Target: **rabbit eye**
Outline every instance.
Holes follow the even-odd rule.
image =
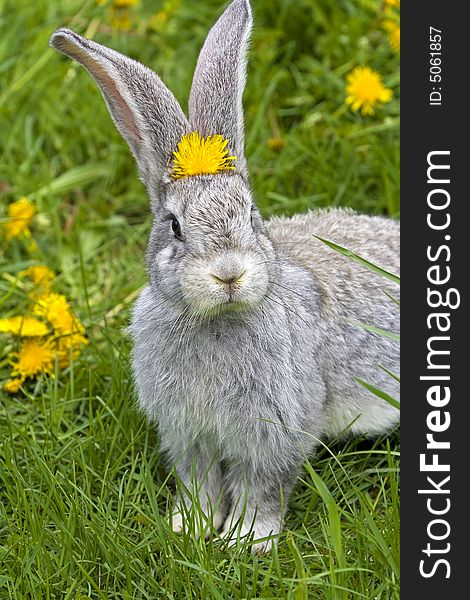
[[[171,227],[174,234],[177,239],[181,240],[182,238],[181,227],[179,222],[176,217],[173,217],[171,223]]]

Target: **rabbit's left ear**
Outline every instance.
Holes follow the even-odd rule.
[[[191,128],[197,131],[203,136],[220,134],[228,140],[229,153],[236,155],[235,169],[247,178],[248,174],[244,150],[244,127],[242,97],[245,85],[246,73],[246,56],[248,41],[252,23],[251,9],[249,0],[234,0],[225,11],[210,31],[200,53],[193,79],[189,102],[189,117]]]

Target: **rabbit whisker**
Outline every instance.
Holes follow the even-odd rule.
[[[265,298],[277,304],[282,307],[289,312],[293,314],[301,320],[307,325],[310,326],[311,324],[302,317],[296,310],[291,307],[288,306],[278,298],[277,296],[278,300],[275,300],[272,296],[268,295],[265,295]]]
[[[272,281],[271,283],[272,285],[276,285],[281,288],[292,293],[292,294],[296,295],[303,300],[306,298],[301,294],[301,293],[294,290],[275,281]]]

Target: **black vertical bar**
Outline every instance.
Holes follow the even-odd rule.
[[[470,172],[468,79],[469,8],[467,3],[429,0],[425,2],[404,2],[401,6],[402,52],[401,135],[402,168],[401,177],[402,255],[402,395],[401,403],[402,475],[402,599],[470,598],[469,569],[467,562],[470,521],[467,516],[470,493],[466,481],[470,467],[465,460],[470,442],[469,413],[470,396],[465,375],[470,369],[468,294],[470,229],[467,217],[470,200],[465,179]]]

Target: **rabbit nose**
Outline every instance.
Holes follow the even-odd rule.
[[[240,283],[246,271],[246,265],[241,257],[233,253],[225,253],[218,256],[212,265],[209,273],[212,279],[219,284],[224,285],[233,286]]]
[[[215,273],[210,273],[211,277],[218,283],[231,285],[240,282],[242,278],[246,271],[245,269],[244,271],[235,275],[224,275],[222,276],[214,274]]]

